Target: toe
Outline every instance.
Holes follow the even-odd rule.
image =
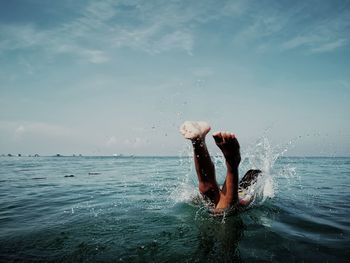
[[[228,133],[227,131],[223,133],[223,140],[224,142],[228,142],[230,139],[230,133]]]
[[[223,141],[222,135],[221,132],[215,132],[213,135],[213,137],[216,143],[222,143]]]
[[[230,133],[229,136],[229,140],[231,141],[235,140],[236,137],[235,137],[234,133]]]

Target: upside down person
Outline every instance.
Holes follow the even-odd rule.
[[[194,153],[194,161],[199,184],[199,190],[202,196],[211,204],[213,208],[212,212],[217,213],[228,211],[237,210],[248,206],[252,201],[252,197],[249,195],[244,195],[244,190],[253,183],[261,172],[260,170],[249,170],[245,175],[239,183],[238,181],[238,168],[241,160],[240,151],[240,146],[236,137],[233,133],[225,132],[217,132],[213,133],[213,137],[217,146],[221,149],[225,159],[227,169],[225,181],[221,189],[216,181],[215,168],[208,151],[205,141],[206,136],[211,128],[208,123],[201,121],[186,121],[181,125],[180,130],[181,134],[192,142]]]

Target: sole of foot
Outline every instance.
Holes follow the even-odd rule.
[[[211,128],[209,124],[207,122],[203,121],[185,121],[180,127],[180,132],[184,137],[185,138],[190,140],[203,139],[204,139],[207,134],[210,130]]]
[[[224,155],[226,160],[230,162],[235,165],[238,165],[241,159],[240,154],[240,146],[236,137],[233,133],[225,132],[215,132],[213,135],[215,142],[219,148],[220,148]]]

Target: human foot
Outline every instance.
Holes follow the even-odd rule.
[[[207,122],[201,121],[185,121],[180,127],[180,131],[183,136],[187,139],[189,139],[193,141],[198,140],[204,139],[206,135],[210,130],[211,128]]]
[[[217,145],[221,150],[223,153],[227,163],[229,163],[232,167],[233,168],[237,168],[241,160],[240,151],[240,146],[238,142],[238,141],[233,133],[223,132],[215,132],[213,135],[215,141]]]

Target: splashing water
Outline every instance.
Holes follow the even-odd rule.
[[[190,146],[186,146],[179,154],[179,166],[181,167],[185,174],[179,181],[177,186],[173,189],[169,196],[175,203],[179,203],[184,202],[188,203],[193,201],[197,199],[198,195],[198,191],[196,186],[197,184],[197,179],[195,175],[194,176],[195,171],[193,161],[193,156],[192,150]]]
[[[286,153],[293,142],[291,141],[285,145],[273,147],[267,137],[263,136],[245,150],[243,150],[242,160],[239,168],[241,177],[250,169],[258,169],[262,171],[256,182],[255,182],[247,189],[246,193],[254,198],[250,206],[258,206],[263,204],[266,200],[274,197],[278,189],[276,177],[282,176],[288,179],[296,176],[295,168],[288,164],[279,169],[275,168],[276,161]],[[188,147],[180,153],[181,161],[180,165],[186,170],[186,174],[174,191],[171,194],[171,198],[176,202],[185,202],[200,203],[198,200],[197,180],[194,167],[191,147]],[[225,170],[225,161],[222,155],[217,154],[211,157],[218,170]],[[217,178],[219,182],[224,181],[224,172],[217,172]]]
[[[274,197],[277,190],[278,190],[277,179],[278,176],[283,176],[286,178],[291,178],[296,176],[295,166],[286,165],[280,169],[275,169],[275,164],[278,159],[284,155],[293,144],[292,140],[285,145],[272,147],[267,137],[264,136],[259,138],[256,143],[247,149],[242,157],[240,168],[243,175],[248,169],[260,169],[263,173],[258,177],[257,181],[248,188],[248,193],[253,196],[254,201],[251,205],[261,205],[268,199]]]
[[[252,169],[258,169],[262,171],[262,174],[258,178],[256,182],[251,185],[248,189],[248,193],[254,197],[252,205],[259,205],[263,203],[267,198],[273,198],[275,194],[275,184],[273,178],[273,167],[276,161],[281,154],[274,151],[269,141],[266,137],[261,137],[254,146],[249,147],[245,152],[245,153],[242,157],[242,161],[240,167],[241,173],[244,174],[247,170]]]

